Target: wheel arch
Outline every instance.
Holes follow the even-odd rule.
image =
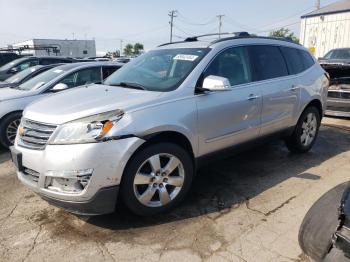
[[[316,99],[311,100],[303,109],[299,117],[300,119],[300,117],[303,113],[308,107],[313,106],[319,111],[320,118],[322,119],[324,110],[322,103],[319,99],[315,98]]]

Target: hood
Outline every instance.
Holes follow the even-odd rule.
[[[15,83],[10,83],[3,81],[1,81],[0,84],[0,88],[11,87],[17,86],[17,84]]]
[[[15,99],[20,98],[31,96],[33,95],[33,92],[29,91],[24,91],[7,87],[3,88],[0,88],[0,101]]]
[[[319,62],[322,65],[343,65],[347,66],[348,64],[350,67],[350,59],[320,59]]]
[[[129,111],[150,104],[150,102],[157,102],[164,93],[139,90],[125,88],[100,85],[91,85],[91,86],[76,88],[38,100],[26,108],[23,116],[29,119],[40,122],[54,124],[60,124],[82,118],[97,114],[120,109],[124,111]]]

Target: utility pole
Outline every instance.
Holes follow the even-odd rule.
[[[177,17],[176,12],[177,14],[177,10],[174,10],[170,11],[168,15],[170,16],[170,23],[169,21],[170,27],[170,43],[172,43],[173,33],[173,26],[174,18]]]
[[[219,38],[221,38],[221,34],[222,24],[222,18],[226,15],[217,15],[217,16],[219,20]]]
[[[120,39],[120,54],[118,55],[122,56],[123,48],[123,39]]]
[[[319,0],[316,1],[316,6],[317,10],[321,8],[321,1]]]

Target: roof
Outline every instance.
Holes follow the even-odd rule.
[[[350,12],[350,0],[342,0],[329,5],[309,13],[302,16],[301,18],[305,18],[319,16],[333,14],[348,12]]]

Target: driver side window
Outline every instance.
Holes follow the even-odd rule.
[[[252,77],[249,62],[247,49],[244,47],[233,47],[235,48],[230,48],[217,55],[206,70],[204,74],[204,78],[211,75],[216,76],[224,77],[228,79],[232,87],[233,86],[247,83],[252,82]]]

